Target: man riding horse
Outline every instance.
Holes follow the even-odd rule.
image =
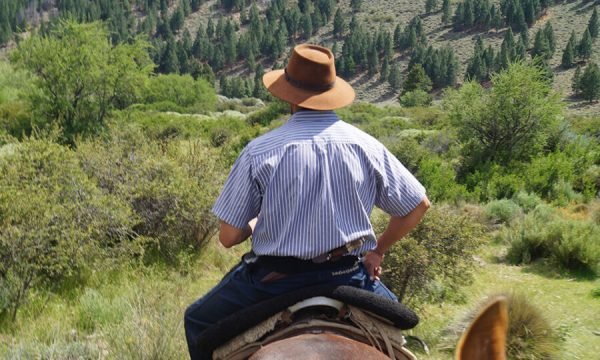
[[[253,304],[296,289],[322,284],[355,286],[397,301],[396,296],[379,281],[382,260],[386,251],[418,224],[430,205],[424,188],[406,168],[376,139],[339,119],[333,110],[352,104],[355,96],[354,90],[347,82],[336,76],[333,54],[329,49],[314,45],[305,44],[294,47],[286,69],[272,71],[264,75],[263,83],[274,96],[289,103],[292,115],[286,123],[249,143],[240,154],[212,211],[220,220],[219,240],[227,248],[237,245],[252,236],[252,250],[207,294],[188,307],[185,313],[185,331],[191,359],[211,359],[211,351],[198,346],[196,339],[201,332],[225,317]],[[374,205],[391,215],[388,225],[381,237],[376,238],[369,217]]]

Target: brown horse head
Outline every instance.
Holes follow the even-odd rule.
[[[505,360],[506,337],[508,326],[508,318],[507,301],[505,297],[497,297],[480,312],[459,341],[456,352],[456,360]]]

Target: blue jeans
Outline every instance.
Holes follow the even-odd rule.
[[[334,285],[349,285],[365,289],[397,301],[397,297],[383,284],[379,281],[371,281],[362,263],[338,268],[290,274],[282,279],[271,281],[261,281],[274,270],[265,267],[251,268],[243,262],[237,265],[222,279],[220,283],[204,296],[195,302],[186,309],[184,320],[188,348],[192,360],[210,360],[212,356],[211,352],[198,348],[195,344],[195,340],[200,333],[223,318],[244,308],[286,292],[310,286],[327,284]]]

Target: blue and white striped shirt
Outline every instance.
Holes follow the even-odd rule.
[[[368,241],[354,253],[375,249],[376,239],[369,217],[374,205],[391,215],[402,216],[412,211],[425,198],[425,190],[415,177],[376,139],[339,119],[333,111],[302,111],[294,114],[284,125],[257,138],[248,144],[236,161],[222,191],[212,210],[223,221],[242,230],[254,216],[258,219],[252,238],[252,249],[258,255],[291,256],[306,259],[312,258],[364,236]]]

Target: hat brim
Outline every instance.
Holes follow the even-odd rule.
[[[297,87],[288,82],[285,77],[284,70],[274,70],[267,73],[263,76],[263,83],[270,93],[276,97],[285,101],[308,109],[317,110],[331,110],[340,108],[349,105],[354,101],[355,93],[351,85],[341,78],[337,77],[334,85],[331,89],[324,91],[311,91]]]

